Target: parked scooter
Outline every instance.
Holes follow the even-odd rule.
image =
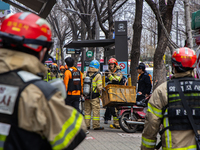
[[[149,95],[149,96],[142,100],[136,103],[136,105],[132,106],[123,106],[119,111],[119,123],[122,130],[128,133],[134,133],[139,130],[143,129],[144,125],[146,112],[144,111],[147,106],[148,100],[150,99],[151,95]]]

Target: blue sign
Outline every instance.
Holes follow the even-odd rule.
[[[10,9],[10,5],[0,0],[0,10],[9,10]]]
[[[118,64],[121,68],[122,73],[124,74],[128,74],[128,66],[127,61],[122,61],[124,62],[118,62]],[[127,77],[127,75],[123,75],[126,77]]]

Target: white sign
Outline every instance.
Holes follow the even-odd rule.
[[[103,71],[104,73],[107,69],[108,71],[108,65],[103,65]]]
[[[9,115],[13,114],[15,104],[18,94],[19,88],[17,87],[11,86],[0,84],[0,113],[9,114]]]

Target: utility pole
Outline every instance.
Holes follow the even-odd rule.
[[[185,11],[185,15],[186,27],[187,40],[187,44],[189,48],[193,48],[193,42],[191,28],[191,24],[190,11],[189,0],[184,0]]]
[[[96,31],[95,32],[96,36],[96,40],[99,40],[99,24],[98,19],[96,14]],[[96,47],[96,61],[97,59],[100,63],[100,54],[101,56],[100,52],[99,47]],[[97,5],[98,7],[98,11],[99,9],[99,0],[96,0]]]
[[[81,48],[82,53],[81,62],[81,72],[85,73],[84,72],[84,63],[86,59],[86,53],[85,48]],[[81,40],[84,40],[84,29],[85,27],[83,22],[81,19]]]

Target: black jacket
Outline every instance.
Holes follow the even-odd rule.
[[[138,81],[138,90],[136,91],[141,92],[142,92],[142,95],[149,94],[150,94],[152,86],[151,83],[150,78],[147,72],[146,72],[142,74],[141,74]]]

